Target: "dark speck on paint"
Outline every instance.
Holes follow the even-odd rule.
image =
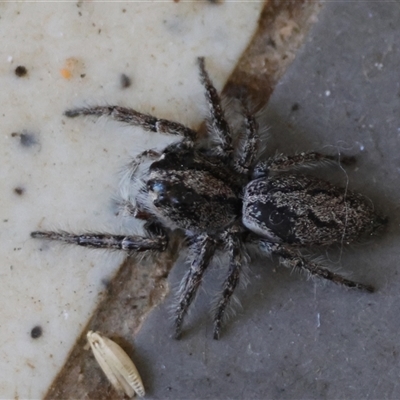
[[[25,190],[24,188],[19,186],[19,187],[14,188],[14,193],[20,196],[22,196],[24,194]]]
[[[41,335],[42,337],[43,332],[41,326],[35,326],[31,331],[31,337],[34,339],[36,339],[40,337]]]
[[[28,72],[26,68],[27,67],[21,66],[17,66],[15,70],[15,74],[19,77],[23,77],[28,74],[26,73]]]
[[[19,138],[21,146],[26,147],[31,147],[39,144],[38,140],[36,138],[35,134],[26,132],[19,133],[15,132],[14,132],[10,135],[15,138]]]
[[[131,80],[127,75],[123,74],[121,74],[120,78],[120,82],[122,89],[123,89],[127,88],[131,86]]]

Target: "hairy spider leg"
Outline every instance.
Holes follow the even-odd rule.
[[[195,140],[197,136],[197,132],[187,127],[182,124],[164,119],[160,119],[151,115],[142,113],[130,108],[126,108],[118,106],[95,106],[93,107],[87,107],[77,108],[65,111],[64,115],[71,118],[83,115],[84,116],[88,115],[101,116],[107,116],[114,120],[126,123],[133,126],[138,126],[149,132],[155,132],[165,134],[170,134],[183,136],[191,141]]]
[[[212,132],[216,137],[217,143],[216,149],[218,154],[225,157],[229,156],[233,152],[231,130],[225,118],[223,109],[221,105],[221,101],[217,91],[212,82],[205,68],[204,57],[198,57],[198,63],[200,70],[200,80],[204,87],[210,115],[209,122]]]
[[[146,237],[135,235],[122,235],[96,234],[92,233],[77,235],[65,232],[44,232],[36,231],[31,233],[31,238],[50,240],[54,240],[86,247],[107,249],[122,250],[128,252],[134,251],[139,252],[151,250],[164,251],[168,244],[168,240],[167,236],[151,237]]]
[[[327,269],[322,267],[318,264],[306,258],[301,256],[294,251],[289,249],[283,245],[278,243],[272,243],[266,240],[260,240],[259,242],[263,250],[270,254],[273,254],[279,256],[281,264],[286,267],[307,272],[312,276],[314,276],[328,280],[340,285],[351,288],[355,288],[363,291],[374,292],[374,288],[370,285],[367,285],[349,280],[338,274],[334,273]]]
[[[291,156],[287,156],[283,154],[279,154],[264,161],[257,163],[254,168],[253,177],[257,177],[257,178],[268,175],[270,171],[276,172],[287,171],[293,168],[304,167],[312,167],[321,164],[341,163],[345,165],[353,164],[356,160],[355,157],[350,156],[348,157],[341,157],[339,158],[335,156],[321,154],[317,152],[309,152],[305,153],[301,153]]]
[[[258,125],[255,116],[242,104],[243,111],[244,117],[244,125],[245,129],[243,141],[239,145],[238,153],[234,159],[233,165],[236,171],[242,174],[248,174],[250,170],[254,163],[257,156],[259,144]]]
[[[166,228],[157,220],[151,214],[147,214],[147,218],[143,218],[141,219],[146,220],[146,222],[143,227],[144,231],[150,236],[148,237],[167,238],[168,234]]]
[[[147,159],[155,160],[161,156],[161,153],[153,149],[149,149],[144,151],[140,153],[130,162],[129,167],[130,178],[132,179],[134,177],[135,173],[140,165]]]
[[[240,241],[237,235],[230,234],[226,238],[229,256],[229,269],[228,276],[223,284],[221,297],[217,305],[214,317],[214,326],[213,339],[218,340],[220,336],[221,327],[226,308],[233,293],[239,282],[239,278],[243,259],[241,251]]]
[[[181,330],[184,317],[189,307],[192,302],[201,283],[203,275],[208,266],[215,251],[215,243],[213,239],[206,234],[201,234],[194,239],[190,248],[192,259],[190,267],[182,281],[178,299],[178,305],[175,312],[175,338],[178,339],[181,337]]]

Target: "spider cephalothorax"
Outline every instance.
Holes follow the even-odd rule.
[[[33,232],[31,237],[57,240],[95,248],[120,249],[131,254],[146,251],[162,252],[167,248],[169,232],[174,229],[181,229],[189,240],[184,241],[189,248],[190,266],[182,282],[175,313],[175,336],[180,337],[183,319],[202,281],[202,277],[217,250],[226,250],[229,258],[229,268],[214,314],[214,338],[218,340],[226,307],[239,281],[240,273],[248,259],[246,245],[251,242],[270,255],[277,255],[283,265],[307,272],[312,276],[318,276],[346,286],[372,292],[371,286],[351,281],[325,268],[301,254],[298,249],[316,246],[326,246],[351,242],[363,235],[373,232],[386,221],[376,214],[371,203],[362,196],[313,177],[290,172],[295,168],[334,161],[334,157],[312,152],[292,156],[278,155],[266,160],[258,160],[260,141],[255,117],[242,101],[243,126],[238,138],[233,138],[230,127],[225,118],[220,99],[205,69],[203,58],[198,58],[200,80],[204,87],[209,110],[208,127],[209,140],[205,140],[195,131],[175,122],[164,120],[129,109],[116,106],[99,106],[69,110],[64,114],[69,117],[83,115],[108,116],[115,120],[142,127],[146,131],[178,135],[180,140],[161,151],[148,150],[140,154],[130,165],[130,186],[139,179],[142,185],[134,197],[125,189],[122,203],[132,217],[146,219],[144,236],[132,235],[88,234],[80,235],[52,232]],[[140,177],[136,177],[138,165],[146,158],[154,160]]]

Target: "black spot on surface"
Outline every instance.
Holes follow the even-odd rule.
[[[35,134],[26,132],[19,133],[15,132],[14,131],[11,135],[11,137],[18,138],[20,139],[20,142],[21,146],[26,147],[32,147],[39,144],[38,140],[36,138]]]
[[[297,111],[299,110],[300,106],[298,103],[294,103],[291,108],[291,110],[292,112]]]
[[[27,75],[27,71],[26,67],[22,66],[17,66],[15,70],[15,74],[19,77],[23,77],[23,76]]]
[[[35,326],[31,331],[31,337],[34,339],[36,339],[42,336],[43,332],[41,326]]]
[[[23,187],[18,187],[14,188],[14,193],[20,196],[22,196],[24,194],[25,190]]]
[[[122,89],[124,89],[130,87],[132,83],[130,77],[124,74],[121,74],[120,77],[120,84]]]

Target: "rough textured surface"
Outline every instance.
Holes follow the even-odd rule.
[[[124,338],[135,345],[135,360],[146,387],[148,398],[161,399],[255,399],[264,398],[287,399],[351,398],[355,399],[398,398],[400,394],[398,379],[400,372],[398,340],[400,306],[398,300],[400,286],[397,263],[400,253],[398,245],[399,225],[398,209],[400,161],[397,154],[400,126],[398,66],[400,62],[398,47],[400,40],[400,8],[397,3],[343,2],[325,3],[305,44],[275,90],[264,116],[270,129],[269,155],[278,150],[288,154],[298,151],[320,150],[329,153],[338,152],[357,156],[359,164],[346,169],[327,169],[319,174],[370,196],[378,209],[391,217],[387,232],[380,238],[348,248],[333,249],[325,255],[330,266],[356,278],[375,284],[378,293],[368,294],[342,289],[336,286],[307,280],[283,269],[277,269],[275,260],[258,260],[253,263],[249,276],[251,284],[239,294],[243,309],[228,325],[223,340],[213,342],[208,313],[210,294],[218,292],[225,269],[218,264],[206,276],[206,281],[192,314],[193,321],[181,342],[171,339],[170,307],[174,302],[173,296],[168,296],[161,306],[151,313],[134,339],[128,332]],[[172,287],[178,284],[187,267],[179,262],[168,279]],[[105,398],[114,396],[104,378],[99,376],[99,387]],[[262,71],[259,82],[263,88],[273,87]]]

